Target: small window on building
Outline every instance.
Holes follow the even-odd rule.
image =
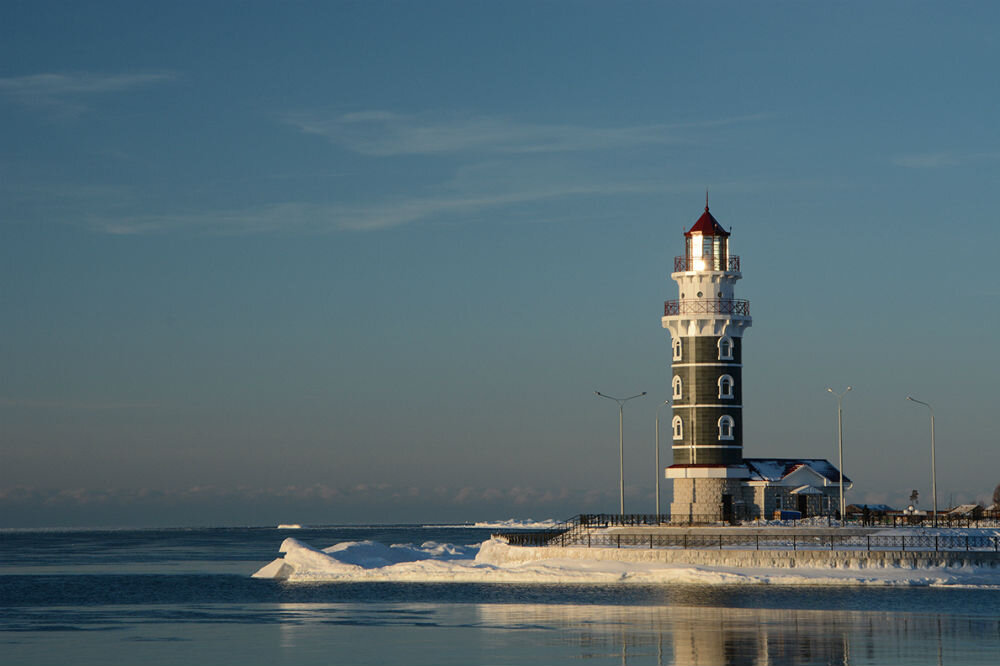
[[[732,377],[728,375],[722,375],[718,381],[718,385],[719,391],[717,396],[721,399],[734,399],[734,381]]]
[[[677,400],[682,398],[682,379],[678,376],[674,376],[672,383],[672,395],[673,399]]]
[[[681,440],[683,437],[683,425],[682,420],[680,416],[674,416],[672,422],[673,440]]]
[[[675,338],[673,341],[673,360],[682,360],[682,340],[679,338]]]
[[[733,440],[734,421],[732,417],[724,414],[718,421],[719,435],[719,440]]]
[[[721,360],[733,360],[733,340],[727,336],[719,338],[718,345],[719,353],[718,358]]]

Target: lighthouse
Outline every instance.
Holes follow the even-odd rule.
[[[752,324],[748,301],[735,298],[735,284],[742,277],[739,257],[730,253],[730,235],[710,213],[706,194],[705,211],[684,235],[684,255],[675,257],[671,278],[677,283],[679,299],[665,301],[662,326],[669,331],[671,342],[671,427],[673,464],[666,469],[666,477],[673,480],[673,498],[670,508],[672,521],[691,523],[731,517],[735,506],[744,504],[744,489],[751,474],[743,459],[742,368],[744,331]]]

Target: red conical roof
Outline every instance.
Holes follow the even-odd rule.
[[[705,236],[716,236],[729,237],[731,234],[724,229],[709,211],[709,207],[706,205],[704,212],[685,235],[689,237],[695,233],[700,233]]]

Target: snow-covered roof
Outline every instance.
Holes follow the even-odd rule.
[[[804,495],[819,495],[823,494],[821,490],[813,486],[807,485],[802,486],[798,487],[791,491],[790,490],[791,494]]]
[[[964,504],[957,506],[946,513],[952,514],[961,515],[972,513],[977,510],[981,510],[984,508],[980,505],[975,503],[973,504]]]
[[[758,481],[777,482],[805,465],[816,473],[833,483],[839,483],[840,475],[837,469],[828,461],[824,459],[786,459],[745,458],[743,461],[750,470],[750,481]],[[848,484],[852,483],[848,477],[844,476],[844,482]]]

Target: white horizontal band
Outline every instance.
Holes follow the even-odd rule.
[[[724,403],[714,404],[697,404],[689,405],[672,403],[671,405],[673,409],[694,408],[705,408],[709,407],[742,409],[742,405],[738,404],[728,404]]]

